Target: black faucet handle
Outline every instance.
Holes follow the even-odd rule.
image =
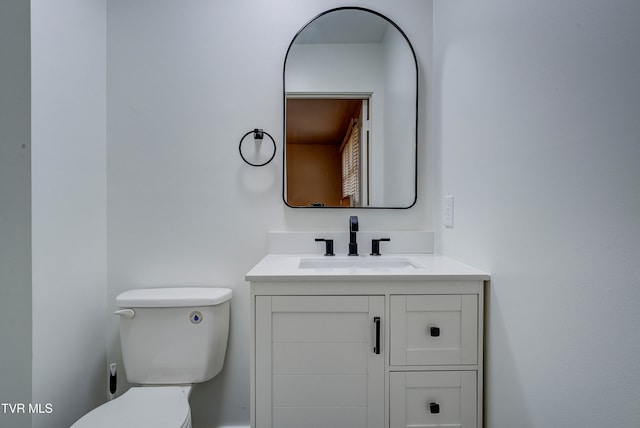
[[[381,255],[380,250],[380,242],[389,242],[391,238],[381,238],[377,239],[372,239],[371,247],[371,251],[370,255],[373,256],[379,256]]]
[[[314,240],[317,242],[325,242],[325,256],[334,256],[334,248],[333,239],[329,239],[317,238]]]

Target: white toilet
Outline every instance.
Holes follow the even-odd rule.
[[[133,386],[121,396],[91,411],[76,422],[71,428],[191,428],[191,414],[188,400],[193,384],[207,381],[217,375],[222,368],[226,351],[229,327],[229,308],[232,291],[226,288],[201,288],[182,287],[129,290],[117,296],[116,302],[119,309],[114,313],[120,316],[120,336],[124,366],[128,382],[140,386]]]

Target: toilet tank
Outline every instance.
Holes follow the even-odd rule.
[[[130,383],[145,384],[187,384],[204,382],[216,376],[222,368],[226,352],[229,328],[229,308],[232,291],[227,288],[193,287],[179,287],[129,290],[117,296],[116,303],[119,308],[115,313],[120,315],[120,333],[123,361],[127,379]]]

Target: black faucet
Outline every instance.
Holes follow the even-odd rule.
[[[358,256],[358,246],[356,238],[356,233],[359,229],[358,226],[358,216],[350,216],[349,223],[350,240],[349,245],[349,251],[348,256]]]

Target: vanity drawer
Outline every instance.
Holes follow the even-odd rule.
[[[390,372],[390,426],[394,428],[407,427],[446,427],[477,428],[477,371],[435,371],[431,372]]]
[[[391,295],[390,300],[390,362],[391,366],[422,365],[478,364],[478,295]]]

